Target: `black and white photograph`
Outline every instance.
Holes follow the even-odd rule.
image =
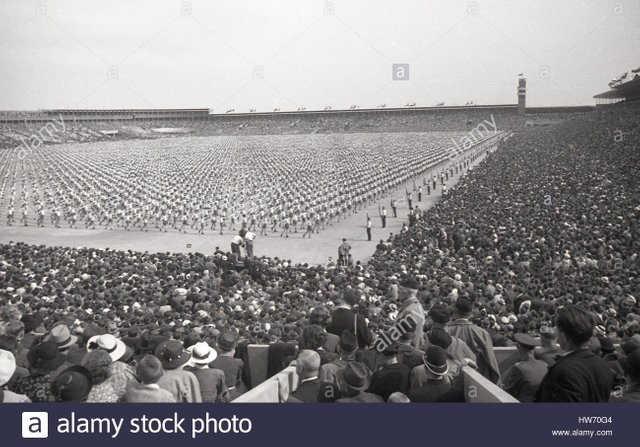
[[[378,0],[2,0],[0,10],[0,403],[202,403],[217,411],[232,404],[363,403],[453,403],[532,404],[557,403],[639,403],[640,394],[640,4],[634,1]],[[84,433],[82,415],[76,409],[70,426],[49,422],[49,431]],[[600,424],[590,437],[615,437],[615,429]],[[143,420],[139,432],[156,433],[152,420]],[[250,429],[251,420],[237,419],[238,434]]]

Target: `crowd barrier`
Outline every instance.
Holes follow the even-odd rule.
[[[278,403],[297,388],[297,375],[294,367],[289,367],[272,377],[267,378],[268,345],[248,345],[248,364],[253,388],[235,400],[234,403]],[[514,398],[471,368],[463,368],[465,395],[468,402],[518,402]],[[502,375],[517,361],[517,352],[515,347],[498,347],[493,349]]]

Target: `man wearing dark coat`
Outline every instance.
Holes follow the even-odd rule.
[[[461,297],[456,300],[455,307],[455,313],[457,318],[450,322],[447,328],[450,335],[462,339],[471,349],[476,357],[477,368],[478,372],[491,381],[499,385],[501,380],[498,364],[494,353],[492,339],[487,331],[470,321],[473,305],[471,301],[465,297]]]
[[[535,402],[608,402],[613,386],[614,377],[607,362],[589,350],[589,344],[595,326],[594,319],[591,313],[577,305],[569,305],[558,310],[556,320],[556,330],[561,349],[567,353],[550,367],[535,395]]]
[[[298,356],[296,363],[296,369],[299,379],[298,389],[290,395],[294,398],[305,403],[314,403],[318,401],[318,394],[320,387],[319,375],[320,361],[320,357],[318,353],[312,350],[302,350]]]

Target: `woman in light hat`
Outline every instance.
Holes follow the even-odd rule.
[[[127,347],[122,341],[109,334],[92,336],[87,343],[87,350],[89,353],[95,350],[102,350],[108,353],[112,361],[110,369],[110,373],[107,382],[112,386],[119,398],[121,398],[125,395],[128,384],[135,379],[135,373],[132,366],[122,361],[127,353]]]
[[[225,375],[223,371],[219,369],[209,367],[209,364],[213,362],[217,357],[217,352],[205,342],[199,342],[187,348],[187,351],[191,353],[191,357],[185,370],[193,373],[196,377],[200,385],[202,400],[204,402],[228,402],[228,390],[225,383]]]

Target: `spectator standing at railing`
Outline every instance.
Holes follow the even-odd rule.
[[[545,362],[534,358],[534,348],[541,343],[527,334],[518,333],[513,336],[517,344],[517,349],[519,360],[505,375],[503,387],[507,392],[521,402],[532,402],[536,391],[540,383],[547,372],[548,366]]]
[[[473,304],[467,297],[459,297],[455,303],[455,319],[449,323],[448,328],[450,335],[460,338],[469,346],[476,356],[476,362],[478,367],[478,371],[486,378],[499,385],[500,383],[500,372],[493,348],[493,344],[489,333],[484,329],[476,325],[470,320],[473,309]]]

